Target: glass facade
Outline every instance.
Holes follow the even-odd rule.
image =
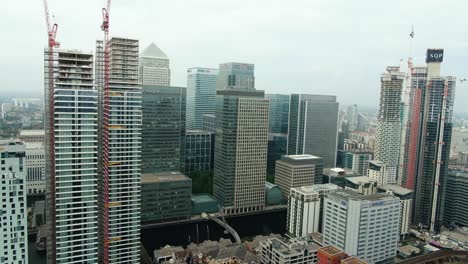
[[[211,171],[213,167],[214,147],[214,133],[198,130],[187,130],[185,137],[185,168],[184,173],[189,176],[195,173],[200,172],[204,172]]]
[[[236,89],[240,89],[255,90],[254,64],[241,63],[231,62],[229,63],[224,63],[219,65],[219,72],[217,82],[217,90]]]
[[[215,114],[216,94],[216,90],[218,71],[217,69],[203,68],[190,68],[187,72],[187,79],[186,120],[186,129],[202,129],[203,125],[203,115],[208,114]]]
[[[269,133],[280,133],[287,134],[288,132],[289,105],[289,95],[273,94],[268,94],[264,96],[270,100],[269,123]]]

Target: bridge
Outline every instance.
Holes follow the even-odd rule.
[[[222,226],[232,235],[236,242],[240,244],[241,242],[240,236],[238,234],[235,230],[235,229],[230,226],[227,222],[226,223],[223,216],[223,220],[222,220],[218,218],[213,215],[207,214],[209,215],[207,215],[210,220],[212,220]]]
[[[451,262],[454,260],[468,261],[468,251],[462,251],[442,250],[438,250],[440,251],[433,252],[425,255],[412,258],[397,263],[400,264],[422,264],[443,263],[440,261],[444,261],[448,260]],[[462,262],[465,263],[467,262]]]

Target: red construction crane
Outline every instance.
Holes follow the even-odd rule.
[[[102,9],[103,21],[100,29],[104,32],[104,74],[103,113],[103,171],[102,169],[103,177],[103,241],[103,263],[105,264],[109,263],[109,244],[111,240],[109,236],[109,168],[109,115],[110,109],[109,105],[110,101],[109,86],[110,73],[109,56],[109,18],[111,1],[107,0],[107,6]]]
[[[48,123],[48,127],[46,128],[49,132],[49,145],[48,149],[50,157],[49,161],[50,171],[50,185],[49,183],[50,193],[49,202],[52,209],[50,212],[51,218],[49,230],[48,235],[52,241],[50,250],[52,254],[52,262],[55,263],[56,248],[55,221],[55,125],[54,127],[55,122],[54,117],[55,114],[54,103],[54,48],[59,46],[59,42],[56,41],[56,37],[58,26],[55,22],[52,26],[51,24],[47,0],[43,0],[47,30],[48,48],[48,69],[47,76],[49,85],[48,90],[48,104],[49,110]]]

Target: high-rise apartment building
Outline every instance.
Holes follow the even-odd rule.
[[[148,47],[144,49],[140,55],[139,66],[139,71],[140,81],[142,85],[148,85],[169,86],[170,84],[171,73],[169,65],[169,59],[165,53],[157,46],[152,42]]]
[[[44,193],[46,189],[45,174],[45,149],[44,142],[25,142],[26,148],[26,155],[25,164],[27,169],[26,176],[26,185],[27,193],[30,194]]]
[[[139,40],[113,37],[108,43],[109,51],[109,62],[110,66],[108,99],[104,98],[103,105],[108,104],[109,110],[103,121],[107,137],[103,139],[103,157],[102,161],[103,173],[100,179],[100,225],[100,253],[102,258],[110,263],[140,263],[140,187],[142,134],[141,136],[142,118],[142,90],[138,73],[138,62]]]
[[[338,104],[336,101],[336,96],[299,94],[292,94],[290,99],[289,118],[288,141],[288,155],[309,154],[322,157],[325,167],[335,167],[336,162],[338,125]]]
[[[287,228],[288,234],[292,236],[302,236],[319,231],[319,220],[321,207],[319,193],[313,190],[312,186],[301,186],[303,187],[293,188],[290,191],[288,201]]]
[[[290,97],[289,95],[275,94],[267,94],[264,96],[270,100],[270,110],[269,115],[270,119],[269,124],[269,133],[280,133],[284,134],[288,133],[289,104]]]
[[[245,63],[230,62],[228,63],[224,63],[219,65],[219,70],[217,84],[217,90],[240,89],[255,90],[254,65]]]
[[[324,245],[333,245],[340,249],[344,250],[348,255],[356,256],[369,263],[380,263],[393,260],[395,256],[398,245],[399,236],[400,202],[398,198],[390,194],[386,194],[362,195],[354,191],[348,190],[339,190],[326,195],[324,206],[324,210],[323,241]]]
[[[187,130],[185,137],[185,158],[184,167],[185,165],[184,173],[189,176],[195,174],[199,172],[207,172],[211,171],[213,167],[214,157],[214,134],[210,132],[199,130]]]
[[[96,263],[98,259],[98,106],[98,92],[94,85],[93,78],[93,54],[71,50],[55,50],[52,55],[46,49],[45,54],[45,72],[49,71],[49,58],[54,71],[53,80],[45,73],[45,120],[46,134],[45,138],[46,172],[47,235],[47,263]],[[49,100],[51,92],[55,93],[53,105]],[[52,80],[54,84],[54,91],[49,90],[49,85]],[[51,142],[51,136],[55,138],[55,142]],[[52,110],[54,118],[50,118]]]
[[[202,68],[198,67],[196,68],[189,68],[187,72],[186,114],[186,128],[191,130],[196,129],[203,129],[203,114],[215,114],[216,98],[216,92],[218,73],[218,69]]]
[[[399,198],[401,206],[400,217],[400,235],[408,234],[409,228],[411,223],[412,215],[413,191],[397,185],[392,185],[386,184],[388,185],[378,186],[378,193],[388,193],[393,195]]]
[[[404,72],[400,72],[400,67],[392,67],[388,66],[384,74],[382,74],[381,81],[380,107],[379,111],[375,152],[375,159],[384,162],[387,166],[387,171],[389,175],[388,182],[390,184],[396,184],[397,180],[397,172],[399,163],[400,149],[401,123],[401,118],[400,114],[401,110],[401,98],[405,76]]]
[[[1,163],[0,176],[0,247],[0,263],[17,264],[28,264],[28,236],[27,232],[28,228],[27,220],[26,189],[25,147],[24,142],[20,141],[0,140],[0,159]]]
[[[391,179],[393,179],[393,172],[389,172],[389,171],[386,164],[380,161],[376,160],[372,160],[368,161],[368,171],[367,173],[369,177],[370,178],[376,182],[378,186],[381,186],[392,183]]]
[[[276,161],[275,176],[275,182],[281,190],[284,198],[287,198],[290,193],[291,188],[322,183],[323,165],[323,159],[312,155],[305,154],[303,155],[285,155],[281,157],[281,159]]]
[[[440,75],[440,69],[443,58],[443,49],[428,49],[426,57],[427,67],[415,69],[411,78],[412,84],[410,94],[409,127],[409,140],[407,146],[407,166],[402,181],[404,187],[415,190],[415,202],[413,223],[427,227],[434,232],[438,232],[442,223],[442,218],[444,209],[442,195],[446,187],[445,181],[447,176],[452,132],[452,124],[453,106],[456,82],[456,78],[451,76],[445,77]]]
[[[142,109],[143,115],[142,138],[142,172],[147,173],[175,171],[183,170],[185,145],[185,124],[186,88],[181,87],[143,85],[143,90]]]
[[[227,213],[245,212],[263,209],[265,202],[265,189],[268,139],[268,114],[269,108],[268,99],[264,99],[264,91],[240,89],[217,90],[216,132],[213,194]]]

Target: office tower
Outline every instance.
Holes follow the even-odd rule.
[[[186,110],[186,127],[188,130],[199,129],[203,129],[203,114],[215,114],[216,98],[216,92],[218,72],[218,69],[202,68],[198,67],[196,68],[189,68],[187,72],[187,87]]]
[[[282,158],[280,157],[286,154],[287,142],[287,134],[273,133],[269,133],[268,147],[267,164],[267,172],[268,176],[275,175],[275,171],[276,161],[280,159]]]
[[[341,189],[339,186],[332,184],[316,184],[312,185],[292,188],[288,196],[287,226],[286,228],[290,236],[300,236],[316,232],[322,232],[323,218],[323,208],[324,198],[326,194],[336,190]]]
[[[26,171],[24,166],[25,162],[25,147],[24,142],[20,141],[2,140],[0,142],[1,165],[0,186],[0,199],[1,203],[0,212],[1,217],[0,220],[0,263],[24,264],[28,264],[28,237],[27,232],[28,228],[27,221],[26,188]]]
[[[323,245],[333,245],[340,249],[345,251],[348,255],[356,256],[370,263],[377,263],[387,261],[391,261],[395,257],[398,244],[399,236],[400,202],[398,198],[390,194],[386,194],[362,195],[354,191],[348,190],[341,190],[326,194],[324,205]]]
[[[336,162],[338,123],[338,104],[336,101],[336,96],[320,95],[292,94],[290,100],[288,139],[288,155],[305,154],[315,155],[323,158],[324,167],[334,167]]]
[[[300,264],[308,264],[317,262],[317,253],[319,245],[314,242],[310,236],[301,237],[293,238],[288,241],[284,241],[275,237],[265,240],[260,242],[259,251],[260,263],[281,264],[287,264],[291,263]]]
[[[266,94],[265,97],[270,100],[270,108],[269,115],[270,119],[269,124],[269,133],[278,133],[287,134],[288,132],[289,105],[289,95],[273,94]]]
[[[45,149],[44,142],[25,142],[26,149],[25,150],[26,154],[25,165],[27,170],[26,173],[26,185],[27,193],[30,194],[44,193],[46,189],[45,176]]]
[[[371,160],[373,155],[371,151],[365,150],[352,150],[354,151],[349,151],[345,152],[344,157],[344,167],[350,169],[351,169],[355,172],[360,175],[367,176],[368,172],[368,167],[369,165],[368,161]]]
[[[182,87],[143,85],[142,113],[143,117],[142,136],[142,173],[148,173],[174,171],[178,171],[184,168],[185,143],[185,122],[186,88]]]
[[[389,180],[393,178],[393,172],[389,171],[386,164],[380,161],[376,160],[372,160],[368,161],[368,175],[372,180],[376,181],[378,186],[382,186],[387,184],[391,184],[391,180]]]
[[[165,172],[142,174],[141,179],[141,221],[148,224],[169,221],[185,220],[190,218],[191,214],[191,202],[192,180],[185,175],[177,171],[175,172]]]
[[[268,116],[269,106],[268,99],[264,99],[264,92],[254,90],[250,91],[243,89],[217,90],[216,133],[213,194],[227,213],[244,212],[258,210],[264,208],[268,138]]]
[[[445,205],[443,217],[444,224],[448,226],[468,226],[468,205],[467,201],[468,185],[468,170],[464,169],[456,168],[450,168],[445,183],[446,187],[443,196],[443,200]]]
[[[389,176],[388,183],[392,184],[396,184],[397,169],[399,164],[401,127],[400,107],[402,90],[405,77],[404,73],[400,71],[399,67],[392,67],[388,66],[386,72],[382,74],[381,81],[380,107],[379,111],[377,132],[375,154],[375,159],[383,162],[387,165],[387,169]]]
[[[367,176],[361,176],[357,177],[354,177],[346,178],[345,183],[345,189],[350,190],[352,190],[364,195],[371,195],[377,193],[377,182],[375,181],[371,178]]]
[[[281,157],[281,160],[276,161],[275,176],[275,182],[280,188],[284,198],[287,198],[290,192],[291,188],[322,183],[323,165],[323,158],[305,154],[303,155],[285,155]]]
[[[98,261],[98,141],[98,93],[93,82],[93,54],[73,50],[56,50],[51,55],[47,49],[45,53],[45,62],[52,60],[52,66],[55,73],[53,81],[47,73],[45,77],[45,148],[46,162],[45,171],[47,188],[46,192],[47,248],[47,263],[69,263],[73,262],[94,263]],[[54,84],[54,102],[49,101],[49,85],[52,80]],[[45,72],[49,72],[49,63],[45,63]],[[52,110],[55,117],[50,119]]]
[[[409,229],[412,217],[413,192],[414,191],[395,185],[390,185],[386,184],[388,185],[378,186],[378,193],[388,193],[393,195],[399,198],[401,207],[400,216],[400,235],[408,234]]]
[[[169,65],[169,59],[165,53],[157,46],[153,42],[148,47],[144,49],[140,55],[139,65],[139,69],[140,83],[143,85],[147,85],[170,86],[170,81],[171,73]]]
[[[417,71],[412,79],[413,89],[410,95],[412,104],[410,136],[408,153],[409,153],[407,173],[403,181],[408,189],[415,189],[415,209],[413,223],[429,228],[431,232],[438,232],[442,223],[443,209],[442,193],[446,187],[445,182],[447,176],[452,132],[452,125],[453,105],[455,92],[456,78],[451,76],[447,77],[440,76],[440,68],[443,57],[443,49],[428,49],[426,58],[427,66],[426,70]]]
[[[349,131],[353,131],[357,130],[358,126],[358,114],[359,114],[358,110],[358,106],[355,104],[353,105],[352,105],[347,108],[346,115],[349,127]]]
[[[217,90],[242,89],[251,90],[255,90],[254,64],[230,62],[228,63],[224,63],[219,65],[219,70],[217,82]]]
[[[142,119],[142,90],[138,76],[138,57],[139,41],[131,39],[114,37],[108,41],[109,55],[109,92],[105,93],[103,102],[104,110],[108,107],[109,111],[105,113],[102,121],[104,133],[102,151],[102,160],[100,165],[103,169],[100,179],[100,235],[100,257],[110,263],[140,263],[140,186],[142,137],[141,133]]]
[[[213,133],[215,133],[215,115],[209,114],[204,114],[203,117],[203,125],[202,130],[207,131]]]
[[[207,172],[211,171],[213,167],[214,157],[214,134],[210,132],[199,130],[187,130],[185,137],[185,158],[184,167],[185,165],[184,173],[189,176],[195,174],[199,172]]]
[[[25,142],[26,143],[40,142],[44,143],[45,141],[45,131],[43,130],[21,130],[19,136],[18,134],[18,139]]]

